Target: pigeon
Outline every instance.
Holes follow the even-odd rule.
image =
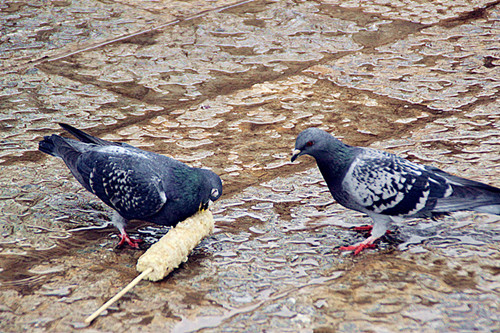
[[[347,145],[328,133],[317,128],[308,128],[300,133],[297,138],[291,161],[302,155],[309,155],[315,158],[319,169],[334,199],[344,207],[367,214],[374,221],[370,237],[355,245],[342,247],[341,250],[353,250],[355,255],[367,248],[375,247],[374,242],[386,233],[391,222],[398,222],[405,218],[429,218],[441,216],[453,211],[471,210],[479,212],[500,215],[500,189],[486,184],[452,175],[435,167],[417,164],[390,153],[373,149]]]
[[[113,209],[112,223],[120,232],[119,248],[126,243],[135,248],[139,248],[140,239],[130,238],[124,228],[130,220],[140,220],[166,226],[173,226],[201,210],[207,209],[209,202],[217,200],[222,194],[222,183],[220,177],[210,170],[191,167],[172,158],[143,150],[124,143],[106,141],[88,134],[69,125],[60,123],[61,127],[79,140],[70,139],[55,134],[45,137],[39,144],[39,150],[50,155],[61,158],[79,183]]]

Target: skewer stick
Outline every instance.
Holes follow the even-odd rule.
[[[203,210],[179,223],[157,242],[150,247],[138,260],[136,268],[141,274],[132,281],[123,289],[91,315],[84,320],[85,323],[89,324],[106,309],[136,285],[143,279],[147,279],[151,281],[158,281],[164,278],[182,263],[187,261],[189,255],[194,248],[200,243],[203,238],[207,236],[213,231],[214,225],[214,220],[210,210]]]
[[[104,311],[115,302],[122,297],[130,290],[136,285],[147,275],[153,271],[153,268],[148,268],[148,269],[144,271],[138,276],[133,280],[124,288],[119,292],[112,298],[92,314],[83,321],[88,324],[89,324]]]

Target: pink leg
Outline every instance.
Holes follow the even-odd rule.
[[[366,225],[362,226],[352,227],[352,230],[359,231],[371,231],[373,229],[373,225]],[[387,229],[386,234],[390,234],[391,232],[392,231],[388,230]]]
[[[359,243],[351,246],[346,246],[340,247],[340,250],[345,250],[354,251],[354,255],[358,254],[365,249],[370,248],[376,247],[377,246],[373,243],[385,234],[388,233],[388,227],[393,218],[392,217],[378,214],[369,214],[374,222],[374,226],[367,226],[355,227],[355,230],[371,230],[371,236]]]
[[[371,231],[373,229],[373,225],[364,225],[366,226],[361,226],[353,227],[352,230],[359,231]]]
[[[126,243],[130,245],[133,248],[139,249],[139,243],[144,241],[141,239],[133,238],[129,237],[127,233],[125,232],[121,234],[120,235],[120,240],[117,246],[118,248],[123,246]]]
[[[112,222],[117,228],[120,232],[120,240],[117,246],[119,248],[123,246],[126,243],[130,245],[133,248],[139,249],[139,243],[143,241],[140,239],[130,238],[126,232],[125,229],[126,223],[127,225],[127,220],[122,217],[118,212],[114,211],[113,217],[112,218]]]
[[[139,247],[139,243],[140,243],[144,240],[137,238],[133,238],[129,237],[126,233],[124,234],[120,234],[120,241],[119,241],[117,246],[115,247],[121,247],[126,243],[135,249],[138,249]]]

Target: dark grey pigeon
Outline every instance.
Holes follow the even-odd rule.
[[[81,141],[66,138],[56,135],[46,136],[39,143],[39,150],[63,160],[75,178],[89,191],[94,194],[114,210],[112,222],[120,231],[120,241],[118,246],[122,246],[125,242],[138,249],[138,239],[129,238],[125,230],[125,226],[129,220],[137,219],[161,225],[174,226],[179,222],[193,215],[199,210],[208,208],[209,200],[216,201],[222,195],[222,182],[218,175],[209,170],[190,167],[179,161],[156,153],[148,152],[124,143],[111,142],[97,138],[66,124],[59,125]]]
[[[315,128],[309,128],[300,133],[297,138],[292,158],[292,162],[298,157],[305,154],[314,157],[334,199],[340,204],[348,208],[365,213],[374,220],[371,236],[359,244],[340,248],[344,250],[354,250],[356,255],[366,248],[375,247],[374,242],[386,233],[390,222],[408,218],[425,218],[442,215],[449,212],[467,210],[500,215],[500,189],[489,185],[451,175],[435,167],[416,164],[393,154],[373,149],[350,146],[343,143],[325,131]]]

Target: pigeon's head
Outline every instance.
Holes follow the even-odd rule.
[[[216,201],[222,194],[222,181],[220,177],[215,173],[209,170],[205,169],[201,169],[202,172],[205,176],[210,188],[210,194],[209,199],[212,201]]]
[[[317,128],[308,128],[299,134],[296,140],[295,147],[291,160],[293,162],[300,156],[305,154],[310,155],[316,158],[321,157],[322,152],[328,152],[332,140],[338,141],[331,135],[329,133]]]

